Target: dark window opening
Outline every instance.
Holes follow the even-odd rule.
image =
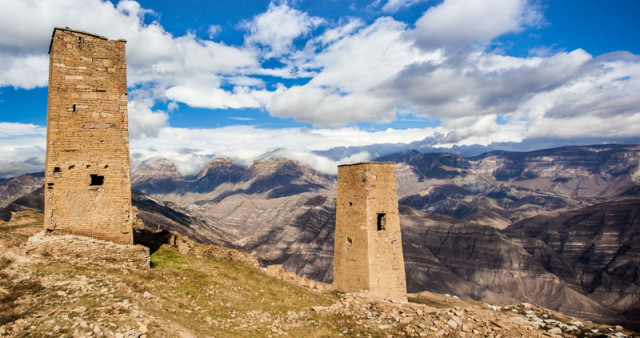
[[[99,175],[95,174],[91,174],[90,177],[91,177],[91,181],[90,186],[99,186],[103,185],[104,181],[104,176]]]
[[[349,203],[350,208],[353,204],[352,202],[349,202]]]
[[[47,187],[49,190],[53,189],[54,185],[54,183],[47,183]]]
[[[347,237],[347,242],[350,244],[352,244],[352,239],[349,237]]]
[[[87,169],[91,167],[91,165],[86,165],[86,167]]]
[[[104,169],[107,169],[108,167],[108,165],[106,165],[105,164]]]
[[[57,172],[61,172],[61,168],[59,167],[54,167],[54,168],[53,172],[56,173]]]
[[[73,103],[72,110],[70,111],[75,112],[76,112],[76,105],[74,104]]]
[[[95,89],[95,92],[106,92],[106,89]]]
[[[386,213],[378,213],[377,216],[377,230],[380,231],[386,230]]]
[[[67,168],[70,170],[75,168],[75,165],[71,165]]]
[[[77,39],[78,45],[80,45],[84,42],[84,38],[82,37],[78,37]]]

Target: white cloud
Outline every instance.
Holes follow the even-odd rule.
[[[222,27],[219,25],[210,25],[207,31],[208,33],[209,38],[212,39],[219,33],[222,31]]]
[[[12,149],[6,150],[0,147],[0,178],[7,178],[16,176],[27,173],[36,173],[44,171],[44,166],[45,152],[44,148],[36,146],[32,146],[30,147],[19,147]]]
[[[0,141],[11,138],[19,136],[39,137],[43,137],[46,133],[46,128],[32,124],[15,123],[7,122],[0,122]]]
[[[521,31],[525,26],[534,24],[542,18],[537,9],[530,4],[528,0],[445,0],[444,2],[427,10],[416,23],[415,38],[424,48],[430,48],[444,46],[463,46],[470,43],[477,42],[485,43],[505,33]]]
[[[394,116],[394,101],[387,99],[381,99],[371,95],[357,93],[353,94],[341,94],[326,88],[318,87],[310,84],[303,86],[294,86],[273,95],[268,106],[271,115],[281,117],[292,117],[299,121],[308,122],[321,127],[338,127],[351,122],[371,121],[382,122],[390,122]]]
[[[271,99],[268,108],[272,115],[282,117],[292,117],[299,121],[308,122],[318,126],[336,127],[353,122],[369,121],[384,122],[391,121],[395,116],[395,99],[377,91],[376,87],[385,82],[390,80],[399,72],[412,63],[439,59],[440,53],[423,53],[402,37],[406,25],[389,18],[381,18],[369,26],[356,32],[355,27],[343,30],[340,34],[331,32],[331,38],[319,38],[319,42],[331,41],[332,43],[324,50],[316,55],[311,56],[306,66],[321,69],[308,84],[279,90]],[[351,34],[337,38],[341,33],[352,32]]]
[[[304,153],[321,147],[369,144],[372,135],[385,142],[409,142],[408,131],[377,134],[339,127],[358,122],[389,122],[408,110],[415,116],[441,120],[445,145],[487,144],[493,141],[520,140],[524,137],[566,137],[637,136],[640,101],[640,57],[629,53],[615,53],[594,58],[583,50],[536,53],[527,58],[502,55],[484,48],[494,39],[504,34],[519,32],[543,20],[533,0],[446,0],[428,9],[415,24],[399,22],[390,17],[382,17],[369,24],[358,18],[340,18],[334,22],[328,22],[292,7],[286,2],[272,2],[265,11],[242,25],[247,32],[244,43],[238,46],[197,38],[193,33],[175,37],[154,20],[155,14],[133,1],[120,1],[115,5],[105,0],[0,0],[0,86],[31,88],[46,85],[48,61],[47,50],[53,26],[68,26],[113,38],[127,38],[128,81],[131,87],[130,120],[132,143],[145,145],[144,140],[154,140],[147,147],[161,146],[165,136],[170,142],[161,149],[175,149],[174,143],[198,150],[197,156],[228,153],[247,160],[281,148]],[[317,129],[312,132],[284,129],[295,138],[272,131],[254,129],[240,130],[216,129],[226,140],[210,137],[208,131],[167,128],[168,113],[150,109],[158,101],[169,101],[168,111],[179,108],[179,103],[206,108],[266,108],[272,116],[289,117],[321,127],[338,127],[337,134],[329,136],[330,129]],[[382,3],[389,12],[414,4],[417,0],[390,0]],[[275,56],[284,66],[270,69],[261,69],[261,62]],[[5,137],[12,142],[20,137],[31,145],[21,133]],[[283,79],[299,79],[288,86],[280,85],[273,89],[277,82],[292,83]],[[213,24],[207,33],[215,34],[220,28]],[[216,139],[205,144],[199,139]]]
[[[5,86],[11,86],[28,89],[45,86],[48,80],[48,59],[45,55],[29,54],[25,55],[21,53],[15,54],[4,52],[0,48],[0,87]]]
[[[44,127],[28,124],[0,122],[0,178],[7,177],[11,177],[26,173],[35,172],[40,172],[44,170],[46,131]]]
[[[323,23],[323,19],[316,17],[312,17],[305,13],[297,10],[288,6],[287,2],[284,1],[279,4],[271,2],[266,12],[258,15],[251,21],[244,24],[249,33],[245,38],[245,43],[250,46],[260,46],[266,48],[265,58],[279,57],[290,52],[294,39],[307,34],[315,27]]]
[[[167,113],[163,111],[152,111],[151,107],[153,104],[153,100],[149,99],[135,99],[128,102],[129,124],[129,134],[131,138],[137,138],[143,135],[154,137],[158,135],[161,129],[167,125],[167,121],[169,117]]]
[[[383,11],[389,13],[394,13],[403,8],[408,7],[409,7],[420,2],[425,1],[426,0],[388,0],[382,8]]]
[[[418,129],[398,130],[390,129],[382,131],[370,132],[355,128],[321,129],[310,130],[298,128],[276,129],[265,129],[248,126],[234,126],[212,129],[163,128],[157,137],[143,137],[131,140],[131,149],[134,167],[144,160],[157,157],[165,157],[179,163],[179,169],[185,174],[195,174],[207,160],[215,156],[231,158],[241,164],[250,165],[254,160],[265,157],[281,157],[288,153],[296,159],[326,173],[334,173],[332,166],[336,163],[346,163],[368,159],[370,155],[363,153],[348,156],[335,161],[321,158],[311,152],[346,146],[363,146],[381,143],[409,143],[422,140],[437,133],[443,133],[442,129]]]
[[[192,98],[196,93],[189,93],[188,82],[197,79],[201,90],[224,92],[220,87],[220,76],[244,76],[244,83],[248,82],[245,73],[252,74],[260,73],[258,58],[255,51],[242,47],[232,47],[221,43],[198,39],[192,34],[176,37],[166,31],[158,22],[144,23],[144,16],[153,13],[143,8],[135,1],[120,1],[115,7],[110,1],[94,0],[59,0],[55,1],[39,0],[24,1],[20,0],[5,0],[0,3],[0,86],[12,86],[26,88],[46,85],[48,69],[48,46],[54,26],[65,26],[102,35],[112,39],[123,38],[127,40],[128,85],[143,84],[150,91],[143,95],[153,98],[161,98],[168,87],[182,88],[182,96]],[[252,84],[261,83],[258,79]],[[250,102],[252,108],[256,102]],[[236,100],[235,108],[240,101]]]
[[[223,90],[217,85],[209,85],[208,83],[199,81],[185,81],[185,82],[167,89],[164,94],[168,99],[186,103],[190,106],[195,107],[217,109],[240,108],[258,108],[264,105],[271,93],[264,90],[255,90],[249,87],[237,86],[231,91]]]
[[[568,53],[560,53],[547,58],[518,58],[479,52],[468,54],[439,64],[427,63],[414,64],[399,73],[393,81],[384,86],[385,91],[391,92],[401,101],[414,106],[426,116],[442,118],[509,114],[516,113],[524,102],[532,96],[549,91],[571,82],[592,57],[581,49]]]
[[[271,153],[266,154],[260,157],[263,158],[285,158],[290,159],[311,167],[320,172],[327,174],[336,175],[338,165],[347,164],[371,160],[373,156],[367,152],[360,152],[336,161],[323,156],[317,155],[310,152],[290,150],[278,150]]]

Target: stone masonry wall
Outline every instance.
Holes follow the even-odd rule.
[[[102,261],[120,263],[137,267],[146,268],[150,268],[150,253],[148,248],[140,245],[125,245],[83,236],[47,234],[46,230],[31,237],[24,247],[27,254],[33,253],[42,255],[46,254],[55,257],[66,259],[86,259],[92,261]]]
[[[398,209],[396,180],[394,163],[381,163],[370,162],[338,166],[338,186],[336,208],[336,225],[334,255],[334,284],[338,289],[348,292],[367,290],[373,295],[393,299],[406,300],[406,285]]]
[[[58,232],[89,236],[124,244],[133,244],[128,127],[125,49],[125,40],[109,40],[103,37],[63,28],[55,28],[50,47],[50,60],[45,187],[45,229]]]

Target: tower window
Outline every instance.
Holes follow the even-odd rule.
[[[378,213],[377,216],[377,230],[380,231],[386,230],[386,213]]]
[[[54,173],[61,172],[61,168],[59,167],[54,167],[53,173],[54,171]]]
[[[90,186],[99,186],[103,185],[104,181],[104,176],[99,175],[95,174],[91,174],[90,177],[91,177],[91,181]]]

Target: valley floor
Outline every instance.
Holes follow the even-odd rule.
[[[484,336],[488,337],[553,336],[585,336],[634,334],[621,328],[578,321],[545,309],[529,305],[497,306],[461,300],[449,296],[426,293],[410,295],[411,303],[400,303],[370,298],[364,294],[344,294],[314,291],[270,276],[248,255],[227,249],[190,243],[186,251],[163,246],[151,255],[152,267],[148,269],[137,269],[113,262],[96,262],[76,258],[27,255],[20,248],[28,237],[42,230],[42,215],[30,212],[9,223],[0,223],[0,336],[17,337],[64,336],[135,337],[267,337],[284,336],[307,337],[346,336],[380,337],[397,336]]]

